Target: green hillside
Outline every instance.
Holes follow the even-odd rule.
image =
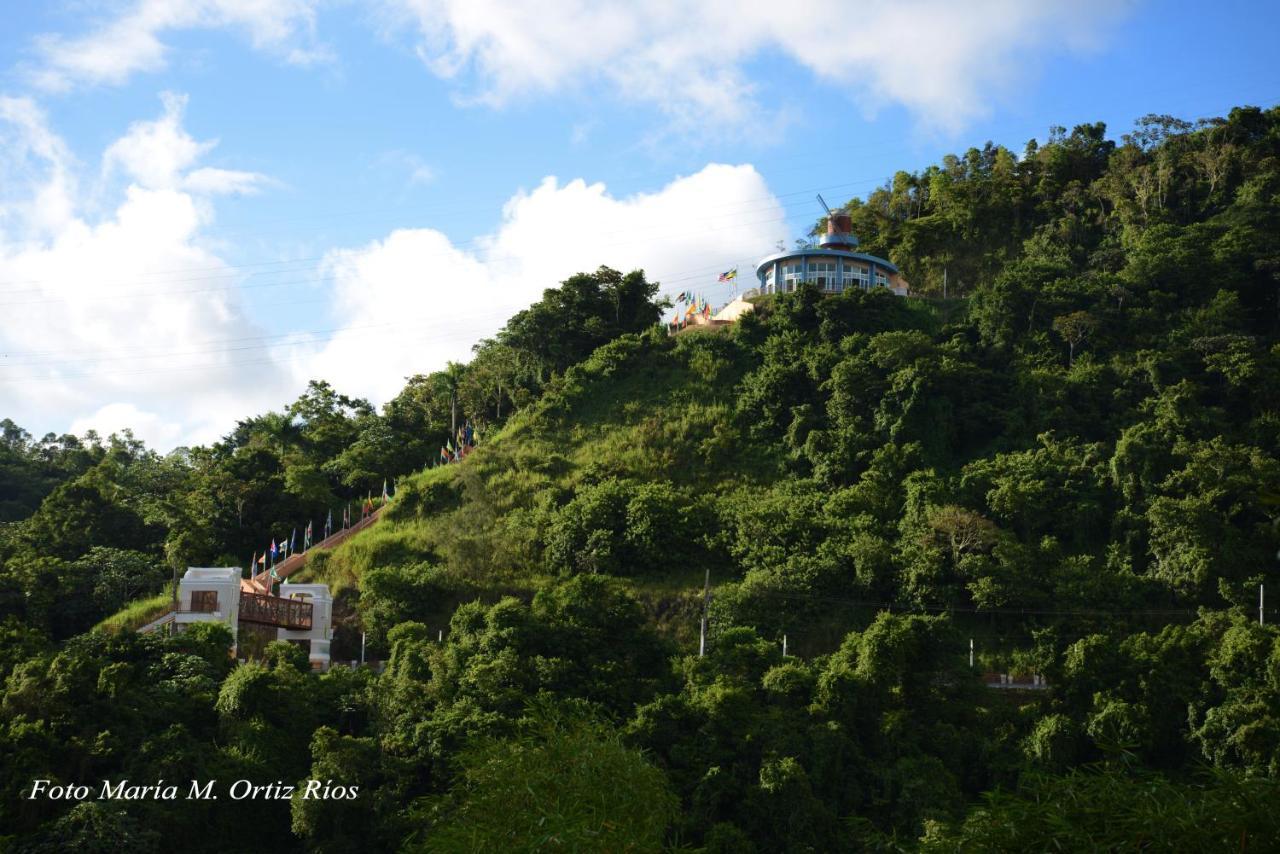
[[[725,851],[1267,849],[1280,831],[1274,805],[1280,762],[1280,440],[1280,110],[1243,109],[1197,126],[1150,116],[1118,144],[1097,124],[1057,132],[1019,157],[989,144],[846,204],[866,249],[896,260],[919,294],[903,299],[884,289],[824,295],[811,287],[765,299],[734,326],[668,334],[656,283],[605,268],[567,280],[478,346],[472,362],[413,379],[381,413],[318,382],[285,410],[248,419],[221,443],[160,458],[123,438],[88,448],[6,436],[10,470],[27,472],[4,533],[1,827],[41,851],[116,835],[143,851],[160,846],[156,828],[223,851],[267,843],[281,850],[676,850]],[[275,532],[375,491],[389,477],[396,497],[376,526],[310,561],[305,575],[328,583],[338,599],[334,659],[354,658],[362,635],[385,668],[309,673],[288,645],[271,645],[265,661],[231,665],[220,628],[161,639],[87,628],[124,605],[111,625],[125,625],[162,586],[161,566],[239,558]],[[29,803],[20,795],[34,777],[85,777],[337,780],[360,788],[358,800],[240,804]],[[469,421],[481,436],[463,459],[443,465],[436,453]],[[706,655],[698,655],[705,578],[711,578]]]

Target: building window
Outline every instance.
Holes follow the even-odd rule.
[[[782,264],[782,272],[784,283],[783,291],[790,292],[795,290],[803,279],[803,263],[798,261]]]
[[[856,264],[848,263],[844,265],[844,285],[851,287],[858,287],[865,289],[869,287],[870,281],[869,274],[867,268]]]
[[[772,266],[766,271],[764,284],[766,293],[772,292],[775,284],[775,271]]]
[[[806,281],[812,282],[825,292],[835,290],[837,263],[833,261],[811,260],[808,266],[808,272],[806,276]]]
[[[889,283],[888,277],[884,273],[877,269],[876,274],[876,284],[879,286],[883,286],[887,287]]]
[[[211,613],[218,610],[218,596],[217,591],[209,590],[198,590],[192,592],[191,603],[191,610],[194,612]]]

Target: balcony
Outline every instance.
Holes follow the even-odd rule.
[[[240,594],[239,621],[280,627],[297,631],[310,631],[313,623],[313,604],[309,602],[266,595],[244,592]]]

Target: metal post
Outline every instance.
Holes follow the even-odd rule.
[[[443,641],[443,630],[441,629],[439,630],[438,631],[438,643],[442,643]]]
[[[787,636],[784,632],[782,643],[782,654],[784,658],[787,657]]]
[[[705,653],[707,625],[707,616],[709,601],[709,568],[707,568],[704,582],[704,607],[700,623],[699,657],[703,657]]]
[[[969,645],[969,665],[972,670],[974,663],[974,642],[973,638],[970,638]]]
[[[172,609],[174,618],[170,625],[169,632],[170,637],[176,635],[176,622],[178,607],[178,574],[177,563],[171,558],[173,570],[172,597]]]
[[[361,646],[361,652],[360,659],[361,665],[365,665],[366,655],[366,633],[362,631]]]
[[[1258,611],[1259,619],[1259,625],[1261,626],[1265,625],[1264,616],[1264,585],[1260,583],[1259,588],[1259,607]]]

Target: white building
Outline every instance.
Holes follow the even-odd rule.
[[[242,658],[257,657],[271,640],[285,640],[306,648],[312,669],[327,670],[330,663],[330,645],[332,638],[332,599],[326,585],[282,583],[279,596],[267,595],[242,582],[241,570],[235,567],[209,568],[192,567],[187,570],[179,584],[175,631],[180,632],[190,625],[203,622],[220,622],[232,629],[233,653]]]
[[[327,670],[330,664],[330,644],[332,640],[332,599],[326,584],[295,584],[285,580],[280,586],[280,596],[293,601],[306,602],[312,604],[312,623],[310,629],[299,629],[279,628],[278,639],[305,644],[313,669]]]

